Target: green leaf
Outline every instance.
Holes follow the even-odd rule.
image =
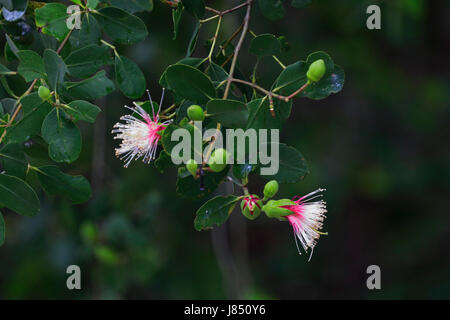
[[[175,40],[176,39],[178,34],[179,26],[184,9],[183,5],[180,3],[179,2],[177,8],[172,10],[172,14],[173,26],[174,30],[173,31],[173,38],[171,39]]]
[[[42,28],[41,31],[46,34],[52,35],[60,41],[62,41],[65,37],[69,31],[66,22],[68,15],[66,11],[67,10],[66,6],[60,3],[47,3],[43,7],[35,9],[35,22],[37,27]]]
[[[200,18],[204,17],[205,9],[205,5],[203,0],[182,0],[182,3],[188,12],[195,17]]]
[[[195,26],[194,30],[189,42],[186,54],[186,57],[190,57],[194,51],[196,47],[198,39],[199,31],[199,30],[201,26],[200,22],[197,22]]]
[[[5,240],[5,230],[6,232],[5,226],[5,222],[3,218],[1,211],[0,214],[0,246],[2,246],[4,244]]]
[[[1,64],[0,65],[0,75],[12,75],[16,74],[15,72],[10,70],[5,66]]]
[[[308,81],[306,74],[310,65],[315,61],[319,59],[324,60],[327,71],[320,81],[311,83],[307,88],[298,95],[300,97],[305,97],[317,100],[327,98],[331,93],[336,93],[342,90],[345,80],[345,73],[340,67],[336,65],[328,54],[320,51],[309,55],[306,62],[302,61],[297,62],[288,66],[282,71],[272,87],[272,91],[287,96],[294,92],[304,85]]]
[[[90,9],[95,9],[97,6],[99,2],[99,0],[87,0],[86,6]]]
[[[138,66],[131,60],[124,56],[115,56],[115,73],[116,81],[120,90],[129,98],[134,99],[141,97],[145,90],[146,86],[146,81],[144,75]]]
[[[72,34],[69,39],[72,47],[78,48],[99,43],[101,36],[101,32],[100,27],[98,23],[93,14],[84,14],[82,18],[81,24],[81,28],[78,30],[73,28]]]
[[[79,78],[84,78],[90,76],[96,72],[97,72],[100,67],[110,62],[110,56],[108,47],[103,45],[97,45],[93,44],[74,51],[65,59],[65,61],[69,74]]]
[[[239,199],[238,197],[231,195],[229,196],[218,196],[208,201],[199,208],[196,214],[196,217],[194,221],[195,230],[199,231],[213,228],[215,226],[220,226],[228,219],[236,204]]]
[[[285,14],[285,11],[283,5],[283,0],[259,0],[259,7],[263,15],[264,16],[268,19],[273,21],[278,20],[283,18]]]
[[[25,179],[28,165],[28,162],[25,155],[24,150],[23,144],[11,143],[6,145],[0,149],[0,162],[8,175],[16,176],[21,179]]]
[[[266,97],[266,99],[257,99],[250,101],[247,105],[249,112],[248,122],[246,129],[252,128],[256,130],[263,129],[280,129],[290,114],[292,106],[292,101],[288,102],[281,101],[277,99],[274,99],[274,108],[275,118],[270,111],[269,101]]]
[[[21,99],[24,114],[21,120],[8,129],[7,134],[7,138],[9,143],[22,143],[29,139],[40,132],[43,120],[53,107],[47,102],[43,101],[39,98],[38,93],[33,93]],[[35,98],[38,98],[40,102],[36,102],[39,101]]]
[[[306,74],[308,70],[308,65],[303,61],[299,61],[287,66],[280,74],[274,84],[272,90],[282,95],[287,96],[299,89],[302,85],[306,83],[307,79]]]
[[[159,173],[164,173],[165,170],[173,165],[172,160],[171,162],[171,157],[168,153],[163,150],[162,150],[159,155],[159,156],[154,162],[155,167],[161,172]]]
[[[147,28],[142,20],[136,16],[132,15],[121,9],[113,7],[107,7],[99,10],[96,16],[99,23],[107,35],[116,42],[129,45],[145,39],[148,34]]]
[[[274,35],[270,34],[264,34],[256,37],[251,41],[249,51],[254,54],[258,56],[268,56],[280,54],[281,49],[281,45],[278,39]]]
[[[297,182],[305,177],[309,172],[306,161],[301,153],[296,149],[281,143],[279,145],[279,158],[278,162],[279,168],[278,172],[274,175],[263,175],[264,178],[270,180],[276,180],[281,183],[293,183]],[[269,154],[272,151],[268,150]],[[261,167],[265,167],[262,164]]]
[[[179,124],[172,123],[168,125],[162,134],[161,140],[164,150],[169,156],[172,155],[172,151],[175,146],[180,143],[177,141],[172,141],[172,135],[175,130],[179,129],[183,129],[187,130],[190,135],[190,140],[191,144],[190,155],[192,158],[196,154],[201,156],[202,150],[195,150],[195,143],[194,145],[195,137],[196,133],[198,138],[201,142],[202,134],[199,129],[198,129],[187,121],[186,119]],[[175,153],[173,156],[176,157]]]
[[[64,78],[67,71],[67,67],[61,57],[54,51],[50,49],[46,49],[44,52],[43,57],[45,69],[47,73],[48,80],[50,87],[54,90],[59,90],[61,86],[64,82]]]
[[[307,6],[312,3],[312,0],[292,0],[291,5],[296,8],[303,8]]]
[[[108,95],[115,89],[114,85],[112,81],[106,77],[105,71],[102,70],[93,76],[85,80],[78,82],[66,82],[67,93],[71,96],[76,99],[87,99],[91,100]]]
[[[197,69],[193,68],[193,67],[181,64],[176,64],[168,67],[165,72],[165,78],[171,90],[175,91],[176,94],[195,103],[203,104],[216,97],[216,92],[213,85],[208,77],[203,73]]]
[[[38,168],[37,171],[39,181],[45,192],[51,195],[60,195],[69,198],[73,204],[77,204],[85,202],[91,197],[91,188],[89,183],[82,175],[72,176],[61,172],[57,166],[44,166]]]
[[[46,117],[42,125],[42,136],[49,145],[48,152],[51,159],[57,162],[62,162],[71,163],[77,159],[81,151],[81,144],[82,144],[80,131],[73,122],[66,118],[66,116],[62,110],[53,109]]]
[[[218,99],[213,99],[208,102],[206,106],[208,115],[210,115],[209,118],[221,123],[226,127],[231,128],[243,128],[246,126],[249,114],[249,112],[245,104],[242,102],[234,100]]]
[[[112,6],[117,7],[126,11],[130,13],[132,13],[144,11],[149,11],[153,10],[153,1],[151,0],[126,0],[128,1],[120,0],[110,0]]]
[[[65,110],[66,113],[73,117],[74,121],[82,120],[87,122],[94,123],[98,114],[101,112],[101,109],[95,105],[89,102],[82,100],[77,100],[69,103],[67,108]]]
[[[196,179],[187,171],[185,167],[180,167],[178,170],[178,175],[176,185],[176,189],[178,194],[182,197],[192,199],[200,199],[210,194],[215,191],[225,178],[227,174],[228,170],[226,169],[220,172],[215,173],[213,172],[205,172],[204,177],[204,188],[205,189],[201,190],[200,185],[200,178]]]
[[[38,198],[36,194],[32,188],[24,181],[16,177],[5,174],[0,174],[0,204],[19,214],[27,216],[32,216],[36,215],[39,211],[40,207],[40,203]]]
[[[213,82],[218,84],[219,83],[227,79],[228,77],[228,73],[220,66],[213,62],[212,62],[208,71],[208,74]]]
[[[45,78],[46,74],[45,73],[44,62],[40,55],[35,52],[31,50],[21,50],[16,52],[20,62],[18,68],[18,73],[23,76],[23,77],[27,83],[37,78]]]

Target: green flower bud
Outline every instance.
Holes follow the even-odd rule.
[[[321,59],[314,61],[310,66],[307,72],[307,76],[308,80],[314,82],[318,82],[322,78],[326,71],[326,67],[324,61]]]
[[[212,171],[216,172],[220,172],[221,171],[227,166],[226,161],[227,163],[228,156],[227,152],[225,149],[219,148],[220,149],[215,149],[210,158],[208,162],[208,164]]]
[[[186,169],[194,176],[196,176],[197,172],[198,165],[197,164],[193,159],[191,159],[187,161],[186,165]]]
[[[278,182],[276,180],[272,180],[267,183],[266,184],[264,188],[264,197],[265,199],[269,199],[271,198],[278,192],[279,186]]]
[[[44,86],[40,86],[38,89],[38,94],[41,99],[45,101],[46,100],[50,99],[51,95],[51,94],[50,90],[46,87]]]
[[[260,198],[256,195],[251,195],[244,198],[241,203],[241,209],[242,213],[247,219],[252,220],[256,219],[260,215],[263,204]]]
[[[262,210],[264,211],[269,218],[276,218],[280,219],[288,215],[292,214],[292,212],[285,208],[280,207],[282,206],[291,205],[295,205],[297,204],[293,201],[288,199],[282,199],[278,200],[271,200],[267,202],[265,206],[263,206]]]
[[[187,110],[187,114],[190,119],[194,121],[203,121],[205,117],[203,109],[200,106],[196,105],[191,105]]]

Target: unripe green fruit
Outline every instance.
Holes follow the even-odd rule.
[[[256,195],[252,195],[243,199],[241,203],[241,209],[242,213],[247,219],[252,220],[256,219],[260,215],[262,206],[263,206],[263,203],[260,198]]]
[[[324,61],[321,59],[314,61],[310,66],[307,72],[307,77],[310,81],[314,82],[318,82],[322,78],[326,71],[326,67]]]
[[[264,188],[264,195],[265,199],[269,199],[271,198],[278,192],[279,186],[278,182],[276,180],[272,180],[267,183],[266,184]]]
[[[187,114],[190,119],[194,121],[203,121],[205,117],[203,110],[200,106],[196,105],[191,105],[187,110]]]
[[[222,148],[218,148],[220,149],[215,149],[210,158],[208,162],[208,164],[211,170],[215,172],[219,172],[223,170],[226,166],[227,158],[228,160],[228,155],[226,150]]]
[[[198,165],[197,164],[193,159],[191,159],[187,161],[186,165],[186,169],[194,176],[196,176],[197,172]]]
[[[266,214],[268,217],[273,218],[281,218],[286,216],[292,214],[292,211],[289,210],[280,206],[295,205],[297,204],[293,201],[288,199],[281,199],[279,200],[272,200],[268,201],[264,207],[262,209]]]
[[[46,100],[50,99],[51,95],[51,94],[50,90],[46,87],[44,86],[40,86],[38,89],[38,94],[41,99],[45,101]]]

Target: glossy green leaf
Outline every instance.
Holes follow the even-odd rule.
[[[180,142],[182,138],[180,138],[180,141],[172,141],[172,135],[174,131],[178,129],[182,129],[187,130],[190,136],[191,149],[189,150],[191,159],[196,154],[201,157],[202,150],[195,150],[195,143],[194,145],[195,134],[197,134],[197,139],[202,140],[202,134],[199,129],[198,129],[188,122],[186,118],[179,124],[173,123],[167,126],[162,135],[161,140],[164,150],[168,155],[172,155],[172,151],[175,146]],[[177,155],[173,153],[173,157],[178,159]]]
[[[285,9],[284,11],[283,2],[285,0],[259,0],[258,2],[260,10],[264,17],[268,19],[273,21],[278,20],[283,18],[285,14]]]
[[[93,76],[85,80],[78,82],[66,82],[65,84],[67,88],[67,93],[71,96],[76,99],[87,99],[91,100],[108,95],[115,89],[113,82],[107,78],[104,70],[102,70]]]
[[[54,109],[46,117],[42,125],[42,136],[49,145],[48,152],[51,159],[57,162],[63,162],[70,163],[74,161],[78,158],[81,151],[81,144],[82,144],[80,131],[73,122],[66,118],[65,113],[61,110]]]
[[[94,123],[98,114],[101,112],[101,109],[95,105],[87,101],[81,100],[77,100],[69,103],[67,108],[65,108],[65,112],[71,116],[72,116],[74,121],[82,120],[87,122]]]
[[[205,9],[205,4],[203,0],[182,0],[182,3],[188,12],[195,17],[200,18],[204,17]]]
[[[126,0],[128,1],[120,0],[110,0],[110,2],[112,6],[120,8],[130,13],[140,12],[145,11],[149,11],[153,10],[153,1],[151,0]]]
[[[277,173],[273,175],[263,175],[264,178],[270,180],[276,180],[281,183],[293,183],[297,182],[305,177],[309,172],[306,161],[303,156],[298,150],[283,143],[279,143],[279,158],[277,162],[279,168]],[[271,154],[271,150],[268,150],[269,154]],[[261,167],[265,167],[263,164]]]
[[[232,128],[245,128],[248,119],[249,113],[246,105],[242,102],[234,100],[218,99],[213,99],[208,102],[206,106],[209,118],[215,121],[222,123],[225,127]]]
[[[27,96],[22,99],[22,103],[24,114],[22,118],[10,128],[8,130],[7,135],[7,139],[9,143],[22,143],[29,139],[36,134],[40,133],[42,124],[44,119],[53,107],[47,102],[40,99],[38,104],[36,97],[38,97],[37,93],[34,93]]]
[[[99,2],[99,0],[87,0],[86,5],[89,9],[95,9],[97,6]],[[126,2],[128,2],[127,0]]]
[[[43,57],[45,69],[47,73],[48,81],[51,88],[58,91],[64,82],[64,78],[67,71],[67,67],[61,57],[54,51],[50,49],[46,49],[44,52]]]
[[[186,57],[190,57],[194,51],[196,47],[198,39],[199,31],[199,30],[201,26],[200,22],[197,22],[195,26],[187,48]]]
[[[292,0],[291,5],[296,8],[303,8],[307,6],[312,3],[312,0]]]
[[[148,34],[147,28],[141,19],[121,9],[113,7],[107,7],[99,10],[96,17],[101,27],[110,38],[119,43],[129,45],[145,39]]]
[[[267,56],[276,55],[280,53],[281,49],[281,45],[278,39],[274,35],[270,34],[261,34],[251,40],[249,51],[258,56]]]
[[[167,168],[171,167],[173,164],[171,160],[171,156],[166,152],[163,150],[162,150],[159,155],[157,159],[154,162],[155,167],[161,172],[159,173],[163,173],[165,172]]]
[[[176,185],[176,189],[178,194],[182,197],[192,199],[200,199],[210,194],[215,191],[225,178],[227,174],[228,170],[226,169],[220,172],[215,173],[213,172],[205,172],[203,181],[204,183],[204,187],[203,191],[200,187],[201,185],[201,179],[196,179],[187,171],[185,167],[180,167],[178,170],[178,175]]]
[[[24,181],[16,177],[5,174],[0,174],[0,204],[19,214],[27,216],[32,216],[36,215],[39,211],[40,207],[40,203],[38,198],[34,190]]]
[[[13,75],[17,73],[15,72],[10,70],[5,66],[1,64],[0,65],[0,75]]]
[[[190,66],[180,64],[176,64],[168,67],[165,73],[166,74],[165,78],[171,90],[175,91],[176,94],[195,103],[203,104],[216,97],[216,92],[213,85],[208,77],[202,72]]]
[[[25,80],[25,81],[29,82],[37,78],[45,78],[46,74],[45,73],[44,62],[40,55],[35,52],[31,50],[18,50],[17,53],[19,60],[18,72]]]
[[[101,36],[101,30],[99,25],[93,14],[83,14],[81,22],[81,29],[74,29],[69,39],[71,46],[77,48],[81,48],[86,46],[99,44]]]
[[[35,20],[36,26],[40,28],[43,33],[51,35],[58,39],[59,41],[63,40],[69,31],[67,24],[68,13],[66,12],[67,8],[64,4],[58,3],[47,3],[43,7],[35,9]]]
[[[117,84],[119,89],[128,97],[132,99],[136,99],[142,96],[145,91],[146,87],[146,81],[144,75],[138,66],[131,60],[124,56],[115,56],[115,75]]]
[[[198,209],[194,223],[195,229],[198,231],[210,229],[215,226],[219,226],[223,224],[229,217],[239,199],[238,197],[231,195],[229,196],[218,196],[208,201],[204,204]]]
[[[287,66],[280,74],[273,86],[272,91],[282,95],[287,96],[299,89],[302,85],[306,83],[307,79],[306,74],[308,70],[308,65],[303,61],[299,61]]]
[[[271,114],[268,98],[264,99],[257,99],[250,101],[247,105],[249,111],[249,115],[247,125],[247,129],[252,128],[256,130],[263,129],[280,129],[290,114],[292,106],[292,101],[288,102],[281,101],[277,99],[274,99],[274,109],[275,117]]]
[[[51,195],[60,195],[68,198],[73,204],[77,204],[85,202],[91,197],[91,188],[89,183],[82,175],[72,176],[61,172],[57,166],[44,166],[36,169],[39,181],[45,192]]]
[[[109,47],[102,45],[101,46],[95,45],[90,45],[74,51],[65,59],[65,63],[70,74],[76,77],[83,78],[90,76],[96,72],[102,66],[109,63],[111,59],[109,51],[110,49]]]
[[[316,100],[323,99],[327,97],[333,93],[337,93],[341,91],[344,85],[345,79],[345,74],[342,68],[338,65],[334,65],[333,71],[329,74],[323,77],[319,82],[313,83],[303,92],[299,96],[305,97]]]
[[[0,162],[3,168],[8,175],[16,176],[21,179],[25,179],[28,165],[28,162],[24,152],[23,144],[11,143],[6,145],[0,149]]]

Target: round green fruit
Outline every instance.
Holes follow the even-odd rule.
[[[251,195],[244,198],[241,203],[241,209],[242,213],[247,219],[252,220],[256,219],[260,215],[263,204],[262,200],[256,195]]]
[[[314,82],[318,82],[324,75],[326,71],[326,68],[324,60],[320,59],[315,61],[314,61],[310,66],[307,72],[307,76],[308,80]]]
[[[265,199],[269,199],[273,197],[278,192],[279,186],[278,182],[276,180],[272,180],[267,183],[266,184],[264,188],[264,197]]]
[[[203,109],[200,106],[196,105],[191,105],[187,110],[187,114],[189,118],[190,119],[194,121],[203,121],[205,117]]]
[[[219,172],[223,170],[227,165],[227,163],[228,155],[226,150],[222,148],[218,148],[220,149],[215,149],[210,158],[208,162],[208,164],[211,170],[215,172]]]
[[[198,165],[197,164],[193,159],[191,159],[187,161],[186,165],[186,169],[194,176],[196,176],[197,172]]]
[[[51,95],[51,94],[50,90],[46,87],[44,86],[40,86],[38,89],[38,94],[41,99],[45,101],[46,100],[50,99]]]

